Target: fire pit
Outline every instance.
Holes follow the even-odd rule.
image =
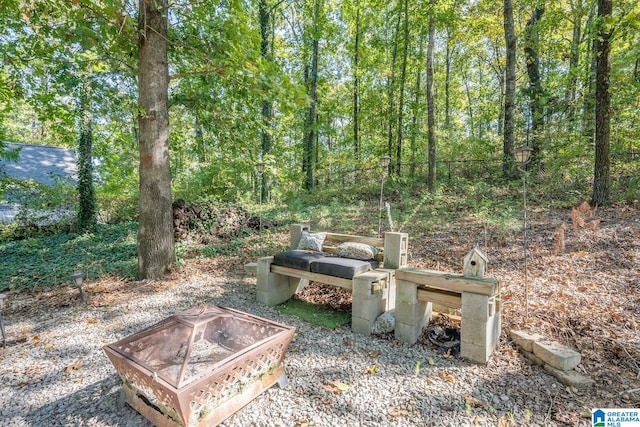
[[[286,381],[282,364],[287,348],[293,337],[295,328],[290,327],[228,308],[216,306],[203,306],[178,313],[153,326],[103,348],[123,381],[123,394],[126,402],[157,426],[212,426],[220,423],[275,383],[284,386]]]

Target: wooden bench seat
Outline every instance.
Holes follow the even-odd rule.
[[[324,253],[333,254],[340,243],[349,242],[365,243],[378,248],[377,261],[382,264],[376,269],[356,274],[351,279],[274,264],[274,256],[259,258],[257,265],[257,300],[267,305],[277,305],[285,302],[311,282],[315,282],[343,288],[352,292],[352,329],[357,333],[370,334],[373,323],[381,313],[395,309],[395,280],[394,271],[407,265],[408,235],[404,233],[386,232],[384,238],[380,238],[334,233],[327,233],[322,249]],[[304,231],[310,231],[308,225],[294,224],[290,227],[291,241],[291,250],[295,250]],[[331,263],[332,259],[340,260],[342,258],[322,257],[322,262]]]

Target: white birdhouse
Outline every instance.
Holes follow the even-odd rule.
[[[463,275],[466,277],[472,277],[483,278],[488,262],[488,257],[481,250],[475,247],[464,257],[463,264]]]

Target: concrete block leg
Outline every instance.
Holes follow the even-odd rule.
[[[499,300],[494,296],[492,297],[485,295],[463,292],[462,297],[461,344],[461,356],[470,360],[481,363],[486,363],[498,343],[500,335],[501,319],[501,308]]]
[[[271,264],[273,261],[273,257],[267,257],[259,258],[257,264],[256,297],[258,302],[271,306],[283,303],[292,297],[301,281],[301,280],[270,272]]]
[[[352,330],[357,333],[365,335],[370,335],[373,324],[379,315],[386,311],[388,305],[389,293],[389,273],[382,270],[375,270],[353,278],[352,299]]]
[[[414,344],[421,333],[424,326],[426,326],[430,320],[432,312],[432,303],[424,303],[417,300],[417,291],[418,285],[413,282],[402,280],[396,280],[396,304],[395,313],[396,317],[395,332],[396,339],[412,344]]]

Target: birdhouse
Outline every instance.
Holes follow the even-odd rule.
[[[487,256],[481,250],[475,247],[464,257],[463,264],[463,276],[470,277],[483,278],[488,262]]]

